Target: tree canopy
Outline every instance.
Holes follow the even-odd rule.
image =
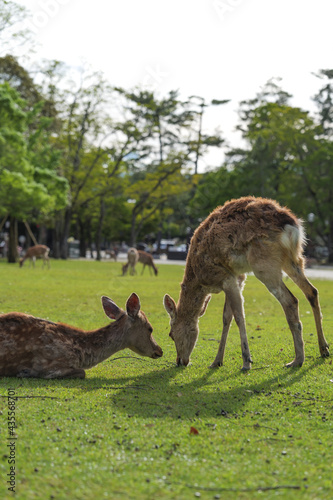
[[[287,205],[306,221],[309,235],[314,244],[326,247],[333,262],[333,171],[332,167],[333,145],[333,70],[323,68],[317,72],[319,89],[313,98],[318,110],[314,115],[291,104],[291,95],[280,87],[280,79],[269,80],[254,97],[239,103],[239,122],[237,127],[242,136],[242,142],[235,147],[228,146],[219,130],[208,130],[204,125],[206,112],[210,106],[222,106],[230,101],[221,97],[210,99],[194,95],[184,99],[178,90],[171,90],[162,96],[148,88],[126,89],[114,86],[101,73],[81,68],[75,70],[58,61],[45,61],[37,67],[28,65],[15,56],[15,43],[32,44],[31,33],[21,27],[27,11],[9,0],[0,6],[0,42],[8,53],[0,58],[0,218],[8,217],[14,230],[18,221],[27,221],[40,227],[39,243],[49,243],[54,257],[67,258],[69,237],[79,239],[82,256],[94,245],[100,259],[102,246],[126,242],[134,246],[139,240],[160,241],[161,237],[175,234],[184,240],[210,211],[227,200],[248,194],[274,198]],[[202,170],[203,161],[212,147],[224,150],[225,159],[219,167]],[[15,262],[17,231],[12,230],[10,260]]]

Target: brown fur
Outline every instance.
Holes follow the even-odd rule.
[[[198,336],[198,318],[204,313],[209,301],[208,294],[225,291],[225,302],[223,316],[223,329],[219,350],[212,366],[222,366],[224,353],[228,333],[233,316],[239,328],[244,370],[250,369],[252,363],[246,332],[242,292],[246,272],[253,271],[256,277],[261,280],[282,305],[293,336],[296,358],[286,366],[301,366],[304,361],[304,347],[302,335],[302,325],[299,318],[297,298],[288,290],[282,280],[282,269],[299,286],[312,306],[316,325],[320,352],[323,357],[329,356],[328,344],[323,334],[318,292],[305,277],[303,252],[304,236],[302,223],[288,208],[283,208],[273,200],[251,197],[246,197],[236,200],[232,200],[215,209],[197,229],[192,237],[178,304],[167,294],[164,299],[164,305],[171,318],[171,336],[175,341],[177,352],[177,364],[187,365]]]
[[[137,250],[133,247],[128,249],[128,261],[124,266],[123,264],[122,271],[123,275],[126,275],[129,267],[130,269],[130,274],[132,275],[136,274],[136,272],[135,267],[139,259],[139,255]]]
[[[105,256],[109,256],[110,259],[114,259],[115,262],[117,262],[117,253],[113,250],[105,250]]]
[[[146,265],[148,265],[150,273],[151,275],[151,270],[152,268],[156,277],[158,273],[158,270],[154,263],[153,256],[148,253],[144,251],[139,251],[141,250],[138,251],[139,257],[138,261],[143,264],[142,273],[140,274],[143,274],[144,270]]]
[[[129,348],[140,355],[157,358],[163,354],[152,335],[153,330],[146,316],[140,309],[140,302],[138,296],[133,293],[129,298],[126,305],[126,312],[121,309],[108,297],[102,297],[103,308],[108,317],[117,320],[104,327],[93,331],[83,331],[77,328],[61,323],[56,323],[17,312],[0,315],[0,376],[33,377],[44,378],[85,377],[85,369],[89,369],[107,358],[119,350]]]
[[[50,248],[44,245],[36,245],[27,249],[27,250],[23,258],[20,259],[20,267],[22,267],[25,261],[25,260],[29,258],[30,262],[30,267],[32,262],[33,266],[34,268],[35,266],[35,261],[36,257],[41,257],[43,260],[43,268],[46,262],[48,266],[49,269],[50,267],[49,256]]]

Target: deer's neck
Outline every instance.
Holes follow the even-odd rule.
[[[183,281],[181,284],[181,289],[179,298],[177,306],[177,317],[183,317],[189,320],[192,319],[197,320],[200,315],[207,293],[202,287],[196,278],[194,274],[190,265],[187,265],[185,271]]]
[[[82,368],[87,369],[94,366],[108,358],[117,352],[127,347],[125,325],[126,317],[124,317],[111,324],[103,328],[93,331],[87,332],[84,339],[80,342],[82,355]]]

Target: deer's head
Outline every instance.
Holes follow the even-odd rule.
[[[140,310],[140,298],[133,292],[128,299],[126,305],[126,312],[120,308],[110,299],[104,296],[102,298],[102,303],[104,311],[109,318],[117,320],[123,318],[119,323],[119,332],[124,338],[124,344],[130,349],[140,355],[153,358],[158,358],[162,356],[163,352],[159,345],[156,342],[152,334],[153,330],[152,326],[143,311]]]
[[[178,366],[182,365],[187,366],[190,361],[190,355],[196,343],[199,334],[198,317],[202,316],[205,312],[208,304],[211,297],[209,296],[205,299],[204,303],[200,311],[199,315],[182,314],[175,302],[167,293],[164,297],[164,306],[170,317],[170,331],[169,336],[174,340],[176,348],[177,354],[176,362]]]

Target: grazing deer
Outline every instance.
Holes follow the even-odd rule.
[[[158,345],[152,335],[153,329],[146,316],[140,309],[140,299],[133,292],[126,302],[126,312],[118,307],[110,298],[104,296],[101,298],[104,311],[109,318],[117,321],[94,331],[86,331],[60,323],[56,323],[21,313],[16,312],[0,315],[0,376],[33,377],[50,379],[55,378],[85,378],[85,369],[91,368],[120,350],[128,348],[140,355],[159,359],[163,354],[162,350]]]
[[[139,257],[138,261],[143,264],[142,273],[140,274],[143,274],[144,270],[146,265],[148,265],[150,274],[152,273],[151,268],[153,269],[155,276],[157,276],[158,272],[158,270],[155,265],[153,259],[152,255],[144,251],[139,251],[141,250],[138,251]]]
[[[130,268],[130,274],[132,275],[136,274],[136,272],[135,267],[139,259],[139,255],[137,250],[133,247],[128,250],[128,261],[124,266],[123,264],[122,271],[122,272],[124,276],[127,272],[128,268]]]
[[[114,259],[115,262],[117,262],[117,253],[113,250],[105,250],[105,256],[109,256],[110,259]]]
[[[227,337],[231,322],[234,317],[240,333],[243,366],[243,370],[250,369],[252,361],[247,339],[242,292],[246,273],[252,270],[254,274],[280,302],[292,333],[296,355],[294,360],[285,366],[290,367],[302,366],[304,360],[304,345],[302,335],[302,324],[299,319],[298,300],[285,285],[282,279],[282,269],[295,282],[305,295],[313,310],[321,356],[329,357],[329,349],[322,328],[322,319],[317,289],[308,281],[304,274],[303,246],[305,241],[302,223],[289,209],[283,208],[273,200],[251,197],[246,197],[227,202],[224,206],[216,208],[197,229],[192,237],[178,304],[167,294],[164,298],[164,305],[170,316],[171,329],[170,334],[176,345],[178,365],[187,365],[199,333],[198,320],[204,313],[210,299],[209,293],[225,292],[225,301],[223,315],[223,327],[221,340],[216,358],[211,367],[222,366]]]
[[[23,258],[20,259],[20,267],[22,267],[25,261],[25,260],[29,258],[30,262],[30,267],[32,262],[33,266],[34,267],[35,267],[35,263],[36,257],[41,257],[43,260],[43,268],[46,262],[48,266],[49,269],[50,267],[49,256],[50,248],[44,245],[36,245],[27,249],[27,250]]]

